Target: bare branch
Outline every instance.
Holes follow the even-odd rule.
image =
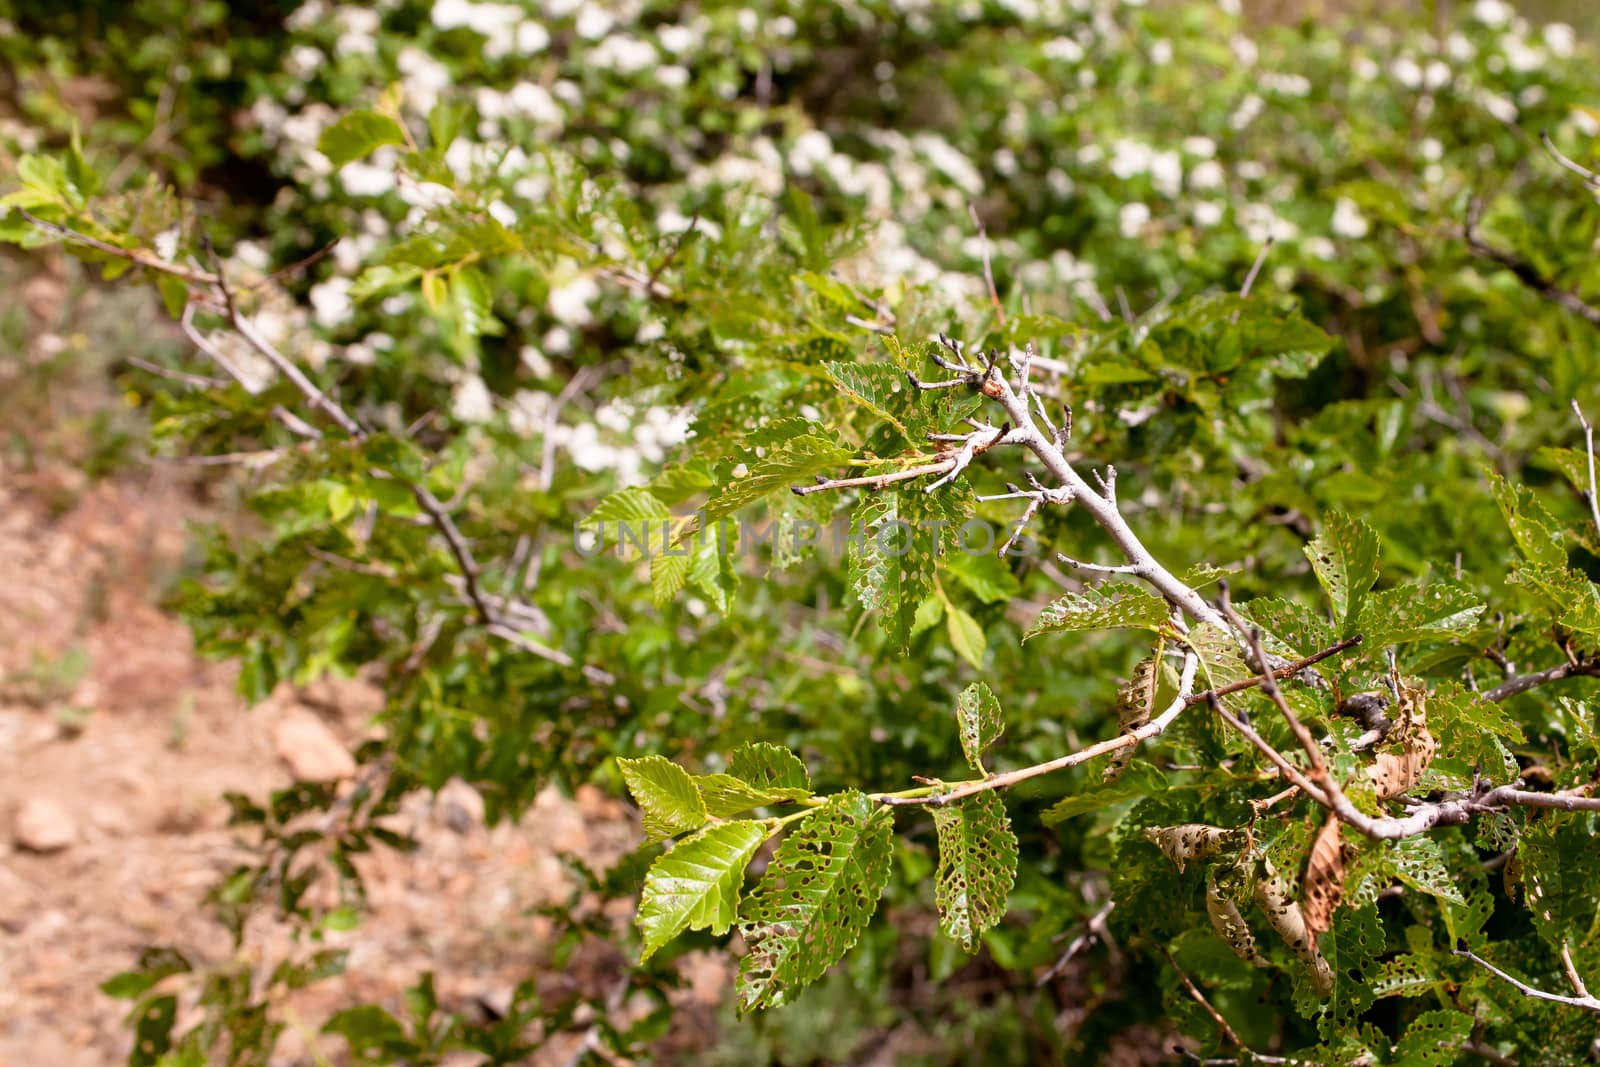
[[[1469,208],[1467,219],[1463,229],[1463,235],[1468,247],[1474,254],[1493,262],[1511,272],[1524,286],[1584,319],[1592,325],[1600,327],[1600,309],[1588,303],[1576,293],[1561,287],[1552,279],[1543,274],[1535,265],[1513,254],[1485,242],[1477,233],[1477,222],[1481,218],[1483,207],[1481,200],[1474,198]]]
[[[1268,236],[1258,253],[1242,285],[1240,294],[1241,298],[1247,298],[1252,290],[1255,281],[1266,260],[1266,259],[1274,244],[1275,240],[1272,236]]]
[[[1482,694],[1484,700],[1491,702],[1499,702],[1547,683],[1570,677],[1589,676],[1600,676],[1600,655],[1563,663],[1555,667],[1509,678],[1494,688]]]
[[[1588,480],[1587,499],[1597,534],[1600,534],[1600,487],[1597,488],[1596,459],[1593,427],[1586,418],[1575,399],[1570,403],[1584,433]]]
[[[290,360],[279,351],[239,310],[214,248],[207,241],[205,246],[216,274],[215,286],[222,299],[227,318],[240,337],[265,358],[304,395],[311,406],[325,412],[350,438],[364,441],[368,432],[341,407],[332,401]]]
[[[992,270],[989,241],[985,228],[974,205],[969,202],[967,206],[968,214],[976,229],[980,240],[983,272],[989,296],[997,317],[998,324],[1002,329],[1006,324],[1006,318],[1004,309],[997,291]]]
[[[170,262],[144,249],[125,249],[68,227],[42,219],[19,207],[17,212],[34,226],[61,240],[82,245],[153,271],[174,276],[196,285],[213,286],[218,282],[217,276]]]
[[[1198,667],[1198,657],[1191,651],[1186,654],[1180,676],[1178,696],[1158,717],[1133,730],[1043,763],[956,785],[944,791],[910,796],[877,794],[874,798],[887,805],[906,806],[942,806],[985,791],[1008,788],[1024,781],[1083,763],[1161,735],[1186,707],[1260,685],[1261,677],[1247,678],[1216,689],[1195,693],[1193,686]],[[1359,643],[1359,636],[1340,642],[1313,655],[1275,669],[1272,673],[1275,678],[1287,678]]]
[[[1600,1013],[1600,1000],[1584,992],[1574,996],[1549,993],[1533,987],[1509,974],[1462,945],[1453,951],[1454,955],[1466,958],[1511,985],[1527,997],[1584,1009],[1593,1012]],[[1579,980],[1576,984],[1581,990],[1582,984]]]
[[[1224,1038],[1243,1053],[1245,1062],[1263,1064],[1286,1064],[1295,1062],[1283,1057],[1255,1053],[1248,1048],[1225,1018],[1209,1002],[1197,986],[1177,963],[1169,950],[1163,945],[1158,945],[1159,950],[1176,973],[1188,993],[1206,1012],[1218,1026]]]
[[[1299,770],[1247,723],[1227,711],[1219,699],[1212,699],[1212,706],[1223,720],[1256,747],[1284,776],[1319,804],[1364,835],[1377,840],[1396,840],[1424,833],[1438,826],[1464,824],[1480,813],[1499,811],[1518,806],[1590,811],[1600,811],[1600,798],[1574,793],[1547,793],[1524,790],[1512,785],[1491,788],[1482,783],[1469,792],[1434,803],[1415,803],[1405,817],[1370,816],[1355,807],[1326,768],[1317,745],[1284,700],[1274,681],[1262,689],[1273,700],[1304,748],[1312,766],[1310,773]]]
[[[1141,575],[1141,569],[1139,564],[1108,565],[1079,561],[1061,553],[1057,553],[1057,558],[1060,562],[1079,569],[1109,574],[1116,574]]]
[[[226,388],[229,383],[223,379],[192,374],[165,367],[137,356],[128,355],[123,357],[124,361],[137,368],[162,378],[195,388],[206,388],[213,389]]]
[[[1109,946],[1109,932],[1105,924],[1108,916],[1115,906],[1115,899],[1108,901],[1097,913],[1086,921],[1085,930],[1070,943],[1064,953],[1035,982],[1036,987],[1045,985],[1055,978],[1080,951],[1096,939],[1104,940]]]
[[[1585,184],[1596,191],[1600,191],[1600,175],[1569,158],[1557,148],[1547,131],[1541,131],[1540,139],[1547,151],[1559,165],[1582,178]]]

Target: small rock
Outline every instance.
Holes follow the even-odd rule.
[[[294,777],[299,781],[330,782],[353,776],[356,770],[355,761],[347,750],[326,726],[311,713],[294,708],[286,714],[274,732],[274,744],[279,756],[287,763]]]
[[[474,827],[483,824],[485,813],[484,801],[478,791],[459,779],[452,778],[439,792],[437,799],[437,808],[446,826],[458,834],[466,834]]]
[[[64,808],[52,801],[34,796],[23,802],[15,816],[13,838],[19,846],[34,852],[45,853],[60,851],[72,845],[77,837],[77,828],[74,819]]]

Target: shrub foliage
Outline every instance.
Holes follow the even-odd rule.
[[[255,850],[212,897],[238,940],[261,910],[295,921],[301,948],[269,977],[155,948],[105,989],[134,1001],[135,1064],[263,1063],[281,1031],[280,995],[344,967],[322,937],[360,922],[359,852],[409,844],[384,821],[405,793],[462,778],[483,792],[491,820],[519,815],[549,782],[625,787],[643,815],[641,851],[583,889],[640,898],[632,932],[562,912],[563,945],[619,937],[630,956],[619,991],[588,1006],[523,986],[504,1019],[476,1025],[443,1010],[423,977],[400,1015],[370,1004],[327,1021],[363,1062],[432,1062],[455,1049],[507,1064],[573,1029],[596,1057],[642,1056],[667,1025],[680,952],[717,943],[739,953],[738,1009],[805,1011],[807,986],[847,982],[858,1001],[1001,1062],[1102,1057],[1150,1029],[1209,1062],[1581,1063],[1593,1047],[1600,970],[1596,702],[1600,652],[1600,529],[1591,416],[1600,416],[1596,66],[1563,26],[1535,30],[1495,0],[1440,26],[1245,28],[1215,5],[1115,2],[570,6],[559,12],[460,0],[339,6],[311,0],[274,25],[200,7],[182,38],[248,109],[248,123],[213,114],[216,88],[125,85],[127,118],[77,129],[36,97],[0,217],[0,237],[29,249],[58,245],[116,280],[150,283],[186,340],[167,363],[125,367],[164,455],[222,457],[247,518],[200,534],[203,560],[174,596],[204,651],[237,661],[245,695],[358,669],[381,679],[387,703],[353,791],[308,785],[233,807]],[[111,62],[61,45],[48,21],[13,49],[20,70]],[[219,207],[195,182],[241,167],[273,190]],[[624,1027],[608,1009],[638,991],[659,1007]],[[972,1004],[961,978],[982,973],[1000,994]],[[198,987],[202,1013],[178,1027],[178,996]],[[177,114],[182,134],[134,147]],[[776,1022],[757,1057],[786,1057]]]

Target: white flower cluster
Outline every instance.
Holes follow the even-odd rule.
[[[626,401],[613,401],[599,407],[591,418],[572,425],[561,422],[556,397],[546,392],[520,389],[510,400],[507,421],[513,432],[530,437],[548,435],[551,442],[568,453],[576,467],[589,472],[613,471],[622,485],[638,485],[648,479],[647,468],[665,460],[672,449],[690,437],[690,416],[688,411],[655,406],[641,410]]]

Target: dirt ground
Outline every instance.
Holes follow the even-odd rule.
[[[173,943],[197,962],[227,960],[231,942],[203,907],[203,895],[240,855],[220,795],[229,789],[259,798],[291,781],[279,725],[312,716],[348,746],[368,731],[378,694],[362,682],[327,683],[300,695],[284,687],[262,706],[247,708],[235,692],[233,668],[198,659],[183,624],[157,607],[158,591],[174,572],[185,542],[184,518],[196,508],[159,474],[44,491],[0,470],[0,1067],[97,1067],[124,1062],[131,1040],[123,1021],[128,1005],[99,993],[100,981],[131,966],[142,946]],[[373,911],[355,931],[335,936],[352,949],[348,974],[313,986],[295,1001],[276,1065],[340,1063],[342,1041],[316,1034],[322,1020],[341,1006],[372,999],[398,1010],[401,990],[432,969],[443,1009],[465,1013],[508,1001],[516,982],[539,970],[552,931],[530,908],[565,896],[570,885],[556,855],[568,851],[602,867],[633,846],[639,832],[623,804],[590,788],[569,799],[548,790],[520,825],[485,829],[476,795],[458,782],[439,797],[412,797],[404,811],[422,846],[410,856],[381,851],[365,865]],[[24,848],[29,802],[69,844],[48,853]],[[714,972],[698,981],[695,997],[708,1011],[726,989]],[[551,1045],[549,1063],[568,1062],[580,1037]],[[541,986],[582,979],[559,973],[541,977]]]

